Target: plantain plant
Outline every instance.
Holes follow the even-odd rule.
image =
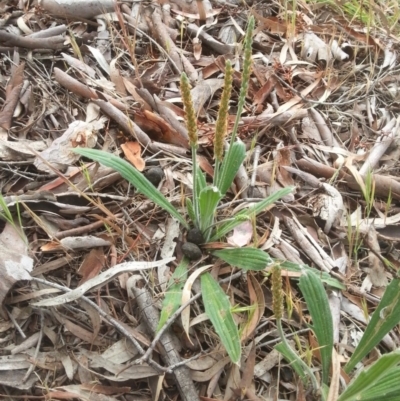
[[[273,300],[273,309],[277,327],[281,342],[275,347],[291,365],[306,386],[311,382],[311,387],[315,395],[321,400],[356,401],[375,401],[400,400],[400,383],[398,379],[400,375],[400,351],[396,350],[382,356],[369,367],[353,379],[337,398],[332,398],[336,388],[335,386],[329,387],[329,375],[332,361],[333,343],[333,322],[328,299],[323,282],[313,270],[308,268],[303,271],[299,281],[299,287],[303,295],[312,320],[310,327],[313,331],[317,340],[321,357],[322,373],[322,385],[320,385],[313,371],[292,348],[286,339],[282,326],[282,314],[283,296],[280,269],[289,267],[288,262],[275,263],[271,270],[271,284]],[[386,289],[378,306],[371,318],[360,341],[350,359],[344,367],[344,371],[349,375],[362,360],[400,321],[400,280],[395,277]],[[297,268],[292,267],[292,271],[304,267],[297,264]]]
[[[252,36],[254,25],[254,18],[250,17],[244,43],[244,57],[241,88],[239,96],[237,113],[229,143],[225,152],[228,110],[232,87],[233,71],[230,61],[226,62],[224,85],[216,126],[214,145],[214,154],[215,160],[213,181],[208,183],[205,175],[199,168],[197,160],[198,139],[197,132],[197,120],[190,92],[190,85],[185,72],[181,76],[181,90],[192,157],[192,167],[193,183],[192,198],[187,198],[186,203],[187,214],[191,221],[190,225],[181,213],[138,171],[130,164],[124,160],[108,153],[99,150],[78,148],[73,151],[115,169],[139,191],[174,217],[187,229],[193,227],[201,233],[202,241],[205,244],[223,239],[231,231],[245,220],[253,218],[282,197],[292,192],[293,188],[284,188],[246,209],[223,221],[218,221],[217,207],[233,183],[236,175],[245,158],[245,145],[237,137],[238,128],[247,93],[251,70]],[[205,310],[233,363],[240,363],[241,349],[239,331],[233,317],[230,303],[227,296],[214,278],[208,272],[201,274],[201,286]],[[221,259],[231,265],[246,270],[263,270],[274,262],[266,252],[255,247],[229,248],[209,251],[212,255]],[[182,297],[182,286],[187,277],[188,261],[185,257],[178,266],[171,278],[164,300],[158,329],[160,329],[168,319],[180,306]],[[340,284],[331,278],[325,277],[332,284],[341,288]]]

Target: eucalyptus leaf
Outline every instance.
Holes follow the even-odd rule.
[[[226,193],[232,184],[238,171],[244,160],[246,156],[246,149],[244,143],[239,140],[231,145],[230,152],[226,153],[220,168],[220,171],[218,175],[219,179],[218,180],[217,185],[223,195]]]
[[[121,174],[121,176],[127,180],[149,199],[165,210],[172,216],[176,218],[184,227],[188,228],[188,224],[171,203],[165,198],[163,194],[148,181],[146,177],[130,164],[126,161],[110,153],[94,149],[80,148],[76,148],[71,151],[86,157],[87,157],[115,170]]]
[[[187,279],[189,260],[185,257],[179,264],[176,268],[171,277],[168,283],[168,288],[166,292],[165,297],[162,304],[162,308],[160,316],[160,320],[157,328],[157,332],[161,329],[170,316],[180,307],[181,303],[182,296],[182,292],[184,284]]]
[[[322,362],[322,376],[323,382],[327,384],[328,382],[334,342],[333,337],[333,321],[326,292],[321,280],[310,270],[305,270],[299,280],[299,286],[307,304],[307,307],[311,315],[313,323],[312,328],[317,338]]]
[[[244,219],[256,216],[268,207],[278,200],[287,195],[293,191],[293,187],[287,187],[279,190],[274,193],[265,199],[255,204],[247,209],[241,211],[232,219],[219,225],[215,233],[211,236],[210,241],[213,242],[218,240],[224,236],[232,230],[238,225],[242,223]]]
[[[257,271],[265,269],[269,265],[273,263],[273,261],[268,254],[264,251],[260,249],[248,247],[241,248],[229,248],[213,251],[211,253],[216,256],[233,266],[235,266],[245,270],[252,270]]]
[[[400,279],[393,279],[386,289],[378,306],[372,316],[362,337],[351,358],[344,368],[345,372],[348,373],[381,341],[383,337],[393,329],[400,321]]]
[[[337,401],[347,401],[366,400],[373,401],[400,400],[400,350],[397,350],[390,353],[383,355],[371,366],[363,371],[354,379],[340,396]]]
[[[206,273],[201,276],[201,283],[202,297],[206,313],[209,318],[214,328],[232,361],[236,364],[240,363],[241,351],[241,344],[238,329],[231,313],[231,305],[227,296],[217,282],[212,277],[209,273]]]

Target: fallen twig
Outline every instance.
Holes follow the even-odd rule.
[[[128,294],[131,292],[138,304],[141,313],[145,319],[147,325],[153,334],[156,332],[159,319],[159,312],[153,304],[153,300],[146,288],[142,283],[143,279],[141,275],[134,275],[127,281]],[[200,399],[198,393],[190,376],[189,369],[185,366],[180,366],[173,371],[174,378],[180,394],[183,401],[199,401]],[[159,341],[161,355],[165,362],[168,366],[175,365],[182,362],[181,358],[175,347],[174,335],[169,332],[164,332]]]
[[[13,46],[31,49],[37,50],[38,49],[46,49],[59,50],[63,48],[65,39],[63,36],[58,36],[47,38],[24,37],[13,34],[0,30],[0,40],[4,46]]]

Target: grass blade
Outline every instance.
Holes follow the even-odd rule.
[[[370,367],[362,372],[354,379],[340,396],[337,401],[376,400],[400,400],[400,383],[399,379],[400,375],[400,350],[397,350],[382,356]]]
[[[201,276],[201,282],[202,296],[206,312],[216,332],[220,338],[229,356],[234,363],[238,364],[241,356],[241,347],[239,333],[231,311],[231,305],[228,298],[219,285],[208,272]]]
[[[268,254],[264,251],[256,248],[245,247],[243,248],[233,248],[223,249],[210,252],[214,255],[220,258],[231,265],[238,267],[245,270],[252,270],[257,271],[265,269],[269,265],[273,263],[273,261]]]
[[[187,278],[187,268],[189,264],[189,259],[184,258],[179,264],[176,268],[169,281],[167,290],[162,304],[162,308],[160,316],[160,320],[156,331],[158,332],[162,327],[171,315],[180,307],[181,303],[183,286]]]
[[[313,324],[312,328],[317,338],[320,349],[322,364],[322,378],[324,383],[328,384],[329,374],[333,348],[333,321],[326,292],[320,279],[311,271],[304,271],[299,281],[299,286],[307,304],[307,306],[312,318]]]
[[[370,321],[358,346],[347,364],[345,365],[344,370],[348,373],[356,366],[358,362],[372,350],[390,330],[400,322],[400,279],[393,279],[386,289],[381,300]]]
[[[252,217],[256,216],[260,213],[266,208],[271,205],[276,201],[292,192],[294,187],[287,187],[280,190],[271,195],[265,199],[259,202],[247,209],[241,211],[231,220],[220,225],[210,240],[211,242],[216,241],[231,231],[235,227],[243,222],[243,219]]]
[[[138,171],[130,164],[126,161],[116,156],[106,152],[94,149],[76,148],[71,150],[72,151],[83,156],[90,158],[108,167],[112,168],[121,174],[121,176],[127,180],[133,185],[142,193],[156,204],[168,212],[172,216],[176,218],[184,227],[188,228],[188,225],[184,219],[171,203],[167,200],[161,192],[156,188]]]

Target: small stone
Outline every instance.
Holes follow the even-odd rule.
[[[153,167],[146,171],[144,175],[155,187],[158,187],[159,183],[160,183],[164,176],[164,174],[163,170],[159,167]]]
[[[199,245],[204,243],[204,238],[202,233],[200,229],[196,228],[191,228],[187,233],[187,238],[186,236],[187,241],[194,244]]]
[[[182,249],[183,254],[191,260],[196,260],[202,257],[202,252],[200,248],[195,244],[190,242],[187,242],[183,244],[181,249]]]

